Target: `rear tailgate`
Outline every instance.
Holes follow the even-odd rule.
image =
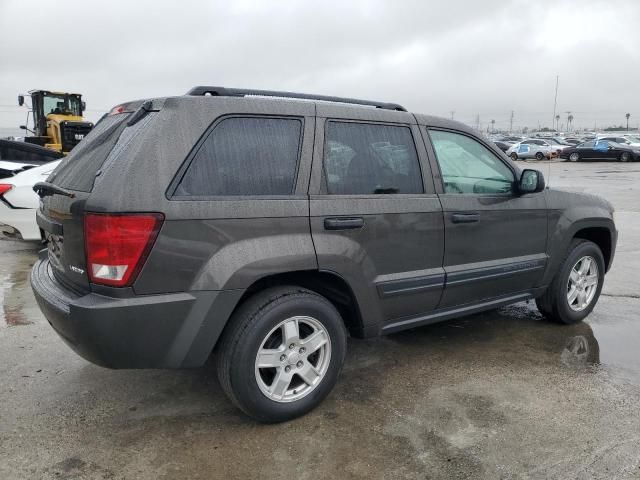
[[[61,163],[46,181],[69,192],[71,196],[56,194],[48,195],[41,199],[37,219],[38,224],[43,230],[48,241],[48,255],[54,276],[69,288],[79,292],[86,292],[90,290],[89,280],[86,269],[84,238],[84,224],[85,204],[93,189],[94,183],[107,165],[111,166],[122,156],[127,144],[149,122],[140,122],[128,127],[127,122],[138,105],[127,104],[123,112],[104,117],[87,136]]]

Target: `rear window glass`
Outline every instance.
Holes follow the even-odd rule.
[[[48,181],[67,189],[85,192],[91,192],[96,174],[117,142],[126,125],[126,120],[130,114],[117,114],[119,115],[108,116],[99,121],[84,139],[63,159],[61,163],[48,179]]]
[[[198,149],[174,194],[176,196],[239,196],[262,195],[291,195],[294,190],[301,141],[302,121],[298,119],[259,117],[230,117],[218,123]]]
[[[327,127],[324,166],[327,194],[415,194],[424,192],[418,158],[411,131],[408,127],[331,121]]]

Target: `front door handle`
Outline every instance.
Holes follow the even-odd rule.
[[[364,219],[361,217],[333,217],[331,218],[324,218],[324,228],[327,230],[335,230],[358,229],[364,227]]]
[[[479,222],[480,218],[480,213],[456,213],[451,215],[451,219],[452,223],[472,223]]]

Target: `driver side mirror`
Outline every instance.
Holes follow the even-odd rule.
[[[518,183],[518,189],[521,194],[534,193],[542,192],[545,188],[545,181],[542,173],[536,170],[530,169],[525,169],[522,173],[520,179]]]
[[[27,126],[25,125],[20,125],[19,128],[23,130],[28,130]]]
[[[86,103],[87,102],[83,101],[81,103],[81,109],[83,113],[86,109]]]
[[[24,96],[22,95],[18,95],[18,104],[19,106],[23,106],[24,104]]]

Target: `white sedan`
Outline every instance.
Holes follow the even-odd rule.
[[[549,142],[541,139],[528,139],[511,146],[505,153],[514,160],[532,158],[534,158],[538,160],[549,159],[558,154],[557,148]]]
[[[61,161],[57,160],[38,166],[12,162],[0,161],[0,172],[4,173],[0,181],[0,232],[13,236],[17,232],[23,240],[41,240],[41,233],[36,221],[36,211],[39,205],[39,198],[32,188],[35,183],[45,180]],[[5,226],[12,227],[9,229]]]

